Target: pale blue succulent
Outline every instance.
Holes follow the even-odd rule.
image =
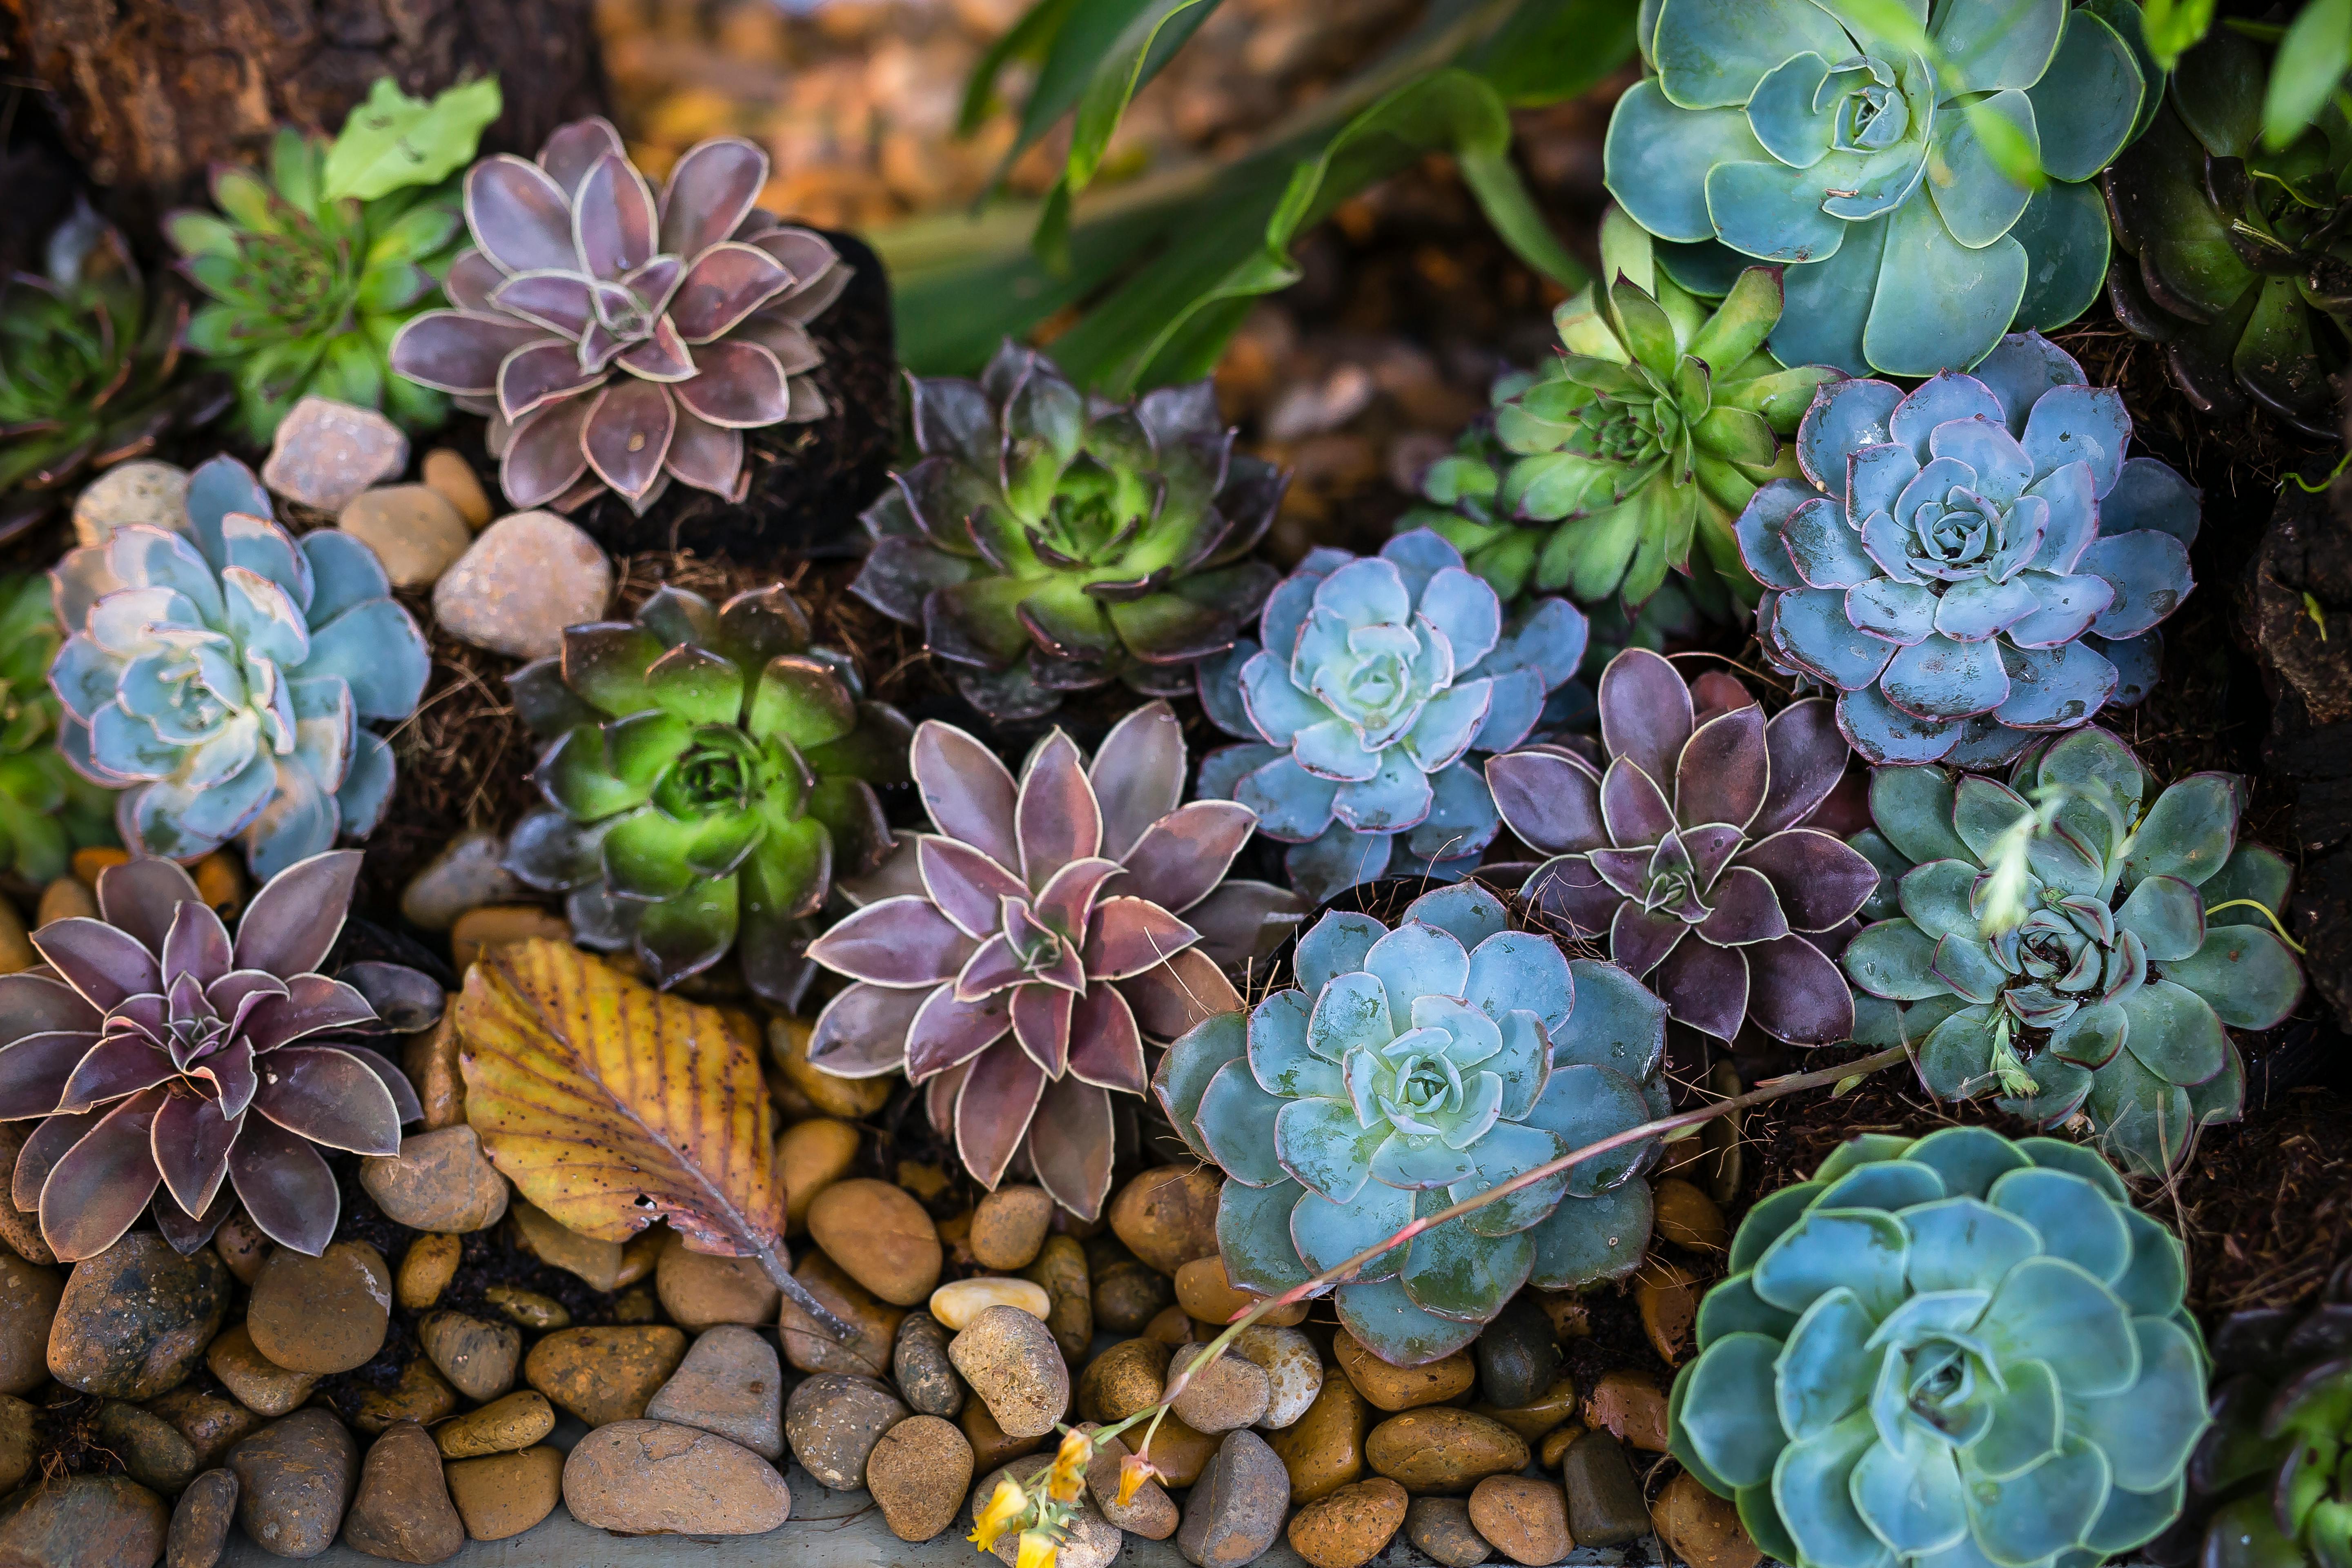
[[[1745,560],[1766,591],[1759,608],[1759,635],[1775,665],[1836,690],[1839,725],[1855,749],[1874,763],[1993,766],[2013,758],[2036,733],[2080,727],[2105,706],[2137,703],[2155,682],[2162,643],[2154,629],[2193,589],[2188,550],[2198,531],[2200,495],[2171,468],[2151,458],[2126,458],[2132,426],[2119,392],[2089,386],[2077,362],[2037,333],[2012,334],[1971,374],[1943,373],[1908,394],[1883,380],[1853,379],[1823,389],[1800,427],[1796,450],[1807,480],[1776,479],[1758,491],[1736,526]]]
[[[1272,993],[1247,1016],[1230,1011],[1202,1022],[1171,1045],[1152,1086],[1181,1137],[1226,1173],[1216,1226],[1227,1275],[1246,1289],[1273,1294],[1305,1283],[1423,1217],[1669,1110],[1661,1078],[1666,1007],[1622,968],[1594,960],[1569,960],[1549,936],[1510,930],[1502,903],[1475,883],[1437,889],[1412,902],[1393,931],[1365,913],[1328,912],[1297,942],[1294,986]],[[1460,1349],[1525,1285],[1568,1289],[1630,1273],[1643,1257],[1654,1214],[1646,1171],[1656,1145],[1646,1141],[1609,1151],[1434,1227],[1384,1253],[1335,1291],[1339,1319],[1372,1352],[1395,1364],[1418,1365]]]
[[[1260,617],[1261,641],[1246,639],[1199,666],[1199,689],[1211,720],[1246,742],[1204,758],[1196,792],[1203,798],[1232,798],[1258,813],[1260,832],[1292,846],[1286,858],[1293,888],[1318,903],[1349,886],[1406,872],[1452,880],[1468,873],[1500,828],[1492,795],[1468,754],[1506,750],[1524,739],[1543,713],[1547,696],[1572,679],[1588,641],[1585,616],[1564,599],[1543,599],[1507,623],[1495,588],[1467,569],[1458,550],[1433,531],[1418,530],[1393,537],[1375,558],[1318,548],[1271,594]]]
[[[1619,99],[1607,135],[1603,162],[1609,191],[1634,219],[1663,240],[1689,243],[1661,258],[1678,282],[1719,296],[1749,258],[1785,263],[1786,308],[1769,342],[1780,362],[1918,377],[1976,363],[2015,325],[2050,329],[2072,320],[2095,298],[2106,271],[2109,230],[2095,177],[2130,141],[2149,92],[2131,44],[2140,26],[2131,0],[1899,0],[1867,7],[1828,0],[1643,0],[1638,37],[1650,75]],[[2039,166],[2039,190],[2020,177]]]
[[[1797,1568],[2085,1568],[2149,1542],[2181,1511],[2185,1465],[2207,1424],[2204,1346],[2184,1303],[2185,1252],[2162,1225],[2132,1208],[2125,1184],[2094,1152],[2046,1138],[2011,1142],[1983,1127],[1949,1127],[1917,1140],[1865,1134],[1836,1149],[1808,1181],[1770,1194],[1750,1209],[1730,1247],[1729,1276],[1705,1297],[1696,1325],[1699,1354],[1678,1373],[1669,1400],[1670,1449],[1703,1485],[1735,1502],[1750,1538],[1769,1556]]]
[[[394,784],[391,746],[363,725],[414,712],[431,666],[418,625],[392,597],[385,570],[367,543],[335,528],[312,530],[297,540],[272,521],[268,495],[244,465],[223,456],[192,475],[183,531],[142,525],[117,529],[106,542],[69,552],[51,574],[56,609],[69,633],[49,674],[64,710],[59,750],[86,776],[120,791],[115,812],[124,843],[135,853],[186,860],[240,837],[254,873],[261,879],[331,847],[339,837],[363,837],[382,818]]]

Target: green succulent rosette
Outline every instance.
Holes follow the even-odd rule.
[[[114,826],[115,792],[87,780],[70,767],[57,748],[61,708],[48,683],[49,669],[63,639],[51,602],[50,585],[44,578],[12,574],[0,578],[0,867],[29,883],[42,885],[68,872],[73,849],[120,843]]]

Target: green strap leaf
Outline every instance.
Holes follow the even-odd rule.
[[[1055,37],[1073,9],[1076,0],[1037,0],[1013,27],[993,42],[969,77],[954,128],[959,139],[972,136],[996,106],[995,86],[1006,67],[1016,62],[1035,65],[1042,63]]]
[[[2352,0],[2314,0],[2295,16],[2278,49],[2263,108],[2263,140],[2273,150],[2286,147],[2316,116],[2352,62]]]
[[[472,161],[481,132],[499,116],[503,103],[496,78],[485,78],[447,89],[428,102],[404,94],[389,77],[375,81],[367,100],[352,110],[325,158],[321,194],[328,202],[351,197],[366,202],[406,187],[436,184]]]

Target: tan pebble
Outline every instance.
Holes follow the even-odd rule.
[[[522,1365],[525,1380],[556,1405],[593,1427],[635,1419],[684,1357],[688,1338],[678,1329],[664,1326],[572,1328],[545,1336],[531,1347]]]
[[[232,926],[243,910],[249,885],[243,867],[237,857],[223,849],[201,858],[190,870],[202,900]]]
[[[241,1285],[251,1286],[258,1275],[262,1265],[276,1245],[239,1210],[224,1222],[214,1237],[214,1249]]]
[[[1555,1340],[1563,1344],[1571,1340],[1591,1337],[1589,1309],[1581,1295],[1568,1291],[1528,1291],[1550,1321]]]
[[[424,458],[421,468],[422,479],[452,506],[469,530],[478,530],[488,522],[492,514],[490,500],[470,464],[457,451],[444,447],[429,451]]]
[[[1660,1237],[1676,1245],[1707,1252],[1723,1252],[1728,1247],[1728,1226],[1714,1200],[1691,1182],[1675,1177],[1654,1183],[1654,1226]]]
[[[439,1424],[433,1435],[444,1459],[463,1459],[524,1449],[543,1440],[554,1427],[555,1410],[546,1397],[535,1390],[517,1390],[468,1413]]]
[[[1026,1436],[1050,1434],[1067,1411],[1072,1392],[1068,1369],[1041,1318],[1017,1308],[997,1305],[983,1309],[949,1342],[950,1360],[970,1387],[990,1408],[1008,1436]]]
[[[549,510],[530,510],[497,519],[478,533],[466,554],[434,584],[433,609],[441,632],[516,658],[530,659],[560,654],[565,627],[601,619],[613,594],[613,566],[594,540],[577,525]]]
[[[36,911],[36,929],[69,918],[97,918],[99,911],[95,895],[89,884],[68,875],[50,882],[40,894]]]
[[[543,1294],[504,1283],[488,1287],[483,1292],[485,1299],[499,1310],[501,1315],[520,1328],[535,1331],[548,1331],[570,1326],[572,1319],[569,1310],[559,1301]]]
[[[943,1257],[933,1221],[910,1194],[891,1184],[871,1179],[851,1179],[834,1183],[814,1199],[807,1216],[811,1237],[836,1264],[877,1298],[903,1308],[921,1304],[938,1285]],[[1040,1301],[1037,1315],[1042,1316],[1045,1306]]]
[[[583,1525],[627,1533],[665,1532],[697,1535],[752,1535],[771,1531],[789,1518],[792,1500],[782,1476],[762,1458],[717,1435],[666,1422],[624,1419],[600,1426],[574,1445],[563,1466],[563,1497],[570,1512]]]
[[[1173,1386],[1181,1376],[1184,1384],[1171,1404],[1173,1413],[1204,1434],[1221,1433],[1252,1426],[1265,1415],[1272,1391],[1265,1370],[1230,1350],[1212,1356],[1209,1344],[1180,1348],[1172,1354],[1169,1382]]]
[[[427,1313],[417,1324],[418,1342],[440,1371],[469,1398],[484,1402],[503,1394],[512,1385],[521,1352],[521,1336],[518,1328],[445,1309]]]
[[[462,1258],[463,1243],[457,1235],[426,1232],[416,1237],[403,1255],[395,1278],[395,1300],[403,1309],[417,1312],[433,1307],[453,1279]]]
[[[1222,1257],[1213,1255],[1189,1262],[1175,1272],[1174,1286],[1177,1300],[1192,1318],[1223,1327],[1265,1299],[1234,1287],[1229,1280]],[[1270,1327],[1288,1327],[1305,1321],[1307,1303],[1302,1301],[1262,1314],[1255,1322]]]
[[[1542,1436],[1538,1450],[1538,1465],[1547,1471],[1558,1468],[1569,1447],[1586,1430],[1580,1421],[1572,1421],[1556,1427]]]
[[[1234,1352],[1265,1372],[1269,1385],[1269,1405],[1257,1424],[1263,1430],[1280,1430],[1301,1418],[1319,1394],[1324,1379],[1323,1364],[1311,1339],[1298,1329],[1258,1324],[1243,1331],[1234,1340]]]
[[[1678,1473],[1664,1486],[1652,1510],[1652,1518],[1672,1557],[1692,1568],[1756,1568],[1764,1557],[1742,1526],[1736,1505],[1711,1493],[1687,1471]]]
[[[569,924],[560,916],[536,905],[486,905],[460,914],[449,929],[454,967],[461,976],[488,949],[541,937],[568,943],[571,934]]]
[[[1307,1503],[1360,1479],[1364,1474],[1364,1442],[1371,1423],[1372,1411],[1360,1394],[1345,1377],[1326,1373],[1316,1398],[1297,1422],[1269,1435],[1267,1441],[1290,1475],[1293,1503]]]
[[[1087,1364],[1079,1380],[1076,1394],[1077,1410],[1086,1420],[1102,1424],[1117,1423],[1160,1401],[1171,1356],[1169,1347],[1148,1339],[1134,1339],[1110,1346]]]
[[[778,1334],[788,1364],[805,1373],[837,1372],[878,1378],[887,1377],[898,1328],[906,1314],[902,1309],[878,1300],[820,1251],[812,1249],[793,1270],[793,1277],[819,1303],[852,1325],[854,1335],[845,1342],[820,1326],[789,1299],[781,1300]]]
[[[774,1320],[781,1294],[755,1258],[724,1257],[691,1251],[682,1235],[672,1231],[665,1237],[655,1276],[656,1293],[671,1321],[694,1333],[722,1323],[763,1326]]]
[[[545,1519],[560,1501],[564,1456],[561,1450],[543,1445],[525,1450],[448,1463],[444,1475],[469,1538],[476,1541],[503,1540],[522,1533]]]
[[[1403,1488],[1384,1477],[1344,1486],[1299,1509],[1290,1519],[1286,1534],[1291,1548],[1313,1568],[1360,1568],[1386,1547],[1403,1522],[1410,1501]]]
[[[1541,1568],[1565,1559],[1572,1546],[1563,1489],[1550,1481],[1512,1475],[1492,1475],[1477,1483],[1467,1500],[1470,1520],[1480,1534],[1515,1563],[1532,1568]]]
[[[1486,1477],[1523,1469],[1531,1457],[1526,1441],[1500,1424],[1465,1410],[1438,1406],[1412,1409],[1389,1417],[1372,1428],[1365,1442],[1366,1463],[1415,1493],[1465,1492]]]
[[[1526,1440],[1534,1444],[1556,1428],[1575,1417],[1579,1405],[1579,1392],[1572,1376],[1562,1374],[1536,1400],[1526,1405],[1507,1408],[1479,1401],[1469,1407],[1511,1428]]]
[[[455,506],[435,488],[420,484],[379,486],[361,493],[341,509],[337,527],[371,547],[395,588],[427,588],[463,555],[472,542],[472,532]]]
[[[1163,1274],[1171,1276],[1185,1264],[1216,1251],[1215,1223],[1222,1177],[1215,1170],[1189,1166],[1163,1166],[1143,1172],[1122,1187],[1113,1199],[1107,1215],[1112,1229],[1136,1257]]]
[[[1045,1446],[1044,1435],[1018,1437],[1007,1435],[982,1399],[966,1399],[956,1421],[973,1451],[976,1468],[992,1469],[1019,1458],[1035,1453]]]
[[[979,1265],[996,1271],[1024,1268],[1034,1259],[1045,1240],[1055,1205],[1052,1197],[1035,1186],[1003,1186],[983,1195],[973,1213],[970,1246]]]
[[[415,1089],[425,1111],[420,1126],[428,1131],[465,1122],[463,1078],[458,1060],[458,1040],[456,1023],[457,1009],[452,1003],[434,1028],[413,1036],[403,1048],[401,1065]]]
[[[478,1133],[468,1124],[409,1134],[402,1139],[396,1155],[362,1157],[360,1163],[360,1183],[389,1220],[413,1229],[459,1234],[488,1228],[506,1214],[509,1201],[509,1184],[481,1148]]]
[[[363,1435],[378,1435],[394,1423],[405,1419],[429,1426],[456,1411],[460,1399],[430,1362],[420,1357],[404,1366],[394,1386],[388,1390],[370,1388],[360,1394],[350,1407],[350,1423]]]
[[[1194,1485],[1219,1452],[1223,1437],[1200,1433],[1173,1414],[1161,1417],[1157,1432],[1151,1436],[1144,1451],[1166,1485],[1179,1489]],[[1141,1428],[1136,1428],[1138,1444],[1144,1444]]]
[[[1176,1505],[1158,1480],[1146,1479],[1124,1505],[1117,1500],[1121,1483],[1120,1464],[1133,1451],[1117,1436],[1098,1441],[1090,1458],[1087,1478],[1089,1493],[1097,1509],[1108,1522],[1128,1533],[1151,1540],[1164,1540],[1174,1533],[1180,1521]],[[1079,1429],[1092,1433],[1097,1428],[1091,1422]]]
[[[100,876],[104,871],[128,863],[131,858],[127,850],[119,847],[92,846],[73,850],[70,859],[70,866],[73,876],[94,890]]]
[[[1097,1326],[1112,1333],[1131,1334],[1142,1331],[1172,1300],[1172,1287],[1169,1279],[1134,1258],[1127,1258],[1096,1268],[1091,1278],[1090,1295]]]
[[[257,1350],[247,1324],[240,1322],[225,1329],[206,1349],[206,1364],[235,1398],[259,1415],[272,1419],[287,1415],[302,1405],[318,1380],[314,1374],[289,1371],[273,1363]]]
[[[1638,1449],[1656,1453],[1667,1452],[1666,1399],[1649,1377],[1629,1368],[1605,1373],[1585,1397],[1581,1417],[1586,1427],[1608,1429],[1623,1442]]]
[[[981,1277],[950,1282],[938,1288],[930,1296],[927,1310],[950,1331],[961,1331],[983,1310],[999,1305],[1014,1307],[1042,1321],[1049,1316],[1052,1300],[1044,1287],[1027,1279],[1001,1277]]]
[[[1334,1337],[1333,1356],[1340,1370],[1374,1407],[1393,1412],[1444,1403],[1469,1391],[1476,1379],[1475,1364],[1468,1350],[1459,1351],[1429,1363],[1411,1368],[1398,1367],[1380,1359],[1342,1328]]]
[[[787,1236],[804,1234],[808,1206],[821,1191],[845,1177],[855,1164],[859,1148],[859,1133],[850,1122],[819,1116],[788,1126],[778,1138],[774,1157],[786,1196]]]
[[[937,1416],[917,1414],[897,1423],[883,1434],[866,1461],[865,1483],[892,1532],[900,1540],[917,1543],[933,1539],[954,1523],[973,1473],[974,1456],[971,1445],[955,1424]]]
[[[1699,1298],[1695,1277],[1682,1267],[1653,1258],[1645,1263],[1637,1279],[1634,1293],[1638,1312],[1645,1333],[1661,1360],[1670,1366],[1677,1364],[1687,1346],[1697,1311]]]
[[[771,1057],[788,1082],[821,1113],[852,1121],[874,1114],[883,1108],[897,1079],[888,1076],[852,1079],[826,1073],[809,1063],[807,1050],[814,1028],[812,1022],[789,1016],[770,1018],[766,1031]]]
[[[625,1244],[586,1237],[568,1228],[543,1211],[518,1197],[512,1205],[509,1215],[518,1241],[524,1250],[541,1261],[572,1273],[598,1290],[612,1291],[623,1287],[628,1268]]]
[[[42,962],[39,955],[32,947],[25,922],[13,901],[0,896],[0,973],[16,973],[33,967]]]
[[[231,1399],[202,1391],[185,1384],[148,1402],[145,1407],[171,1423],[191,1445],[200,1468],[216,1467],[234,1445],[260,1427],[264,1418]]]
[[[1196,1321],[1180,1306],[1171,1305],[1160,1312],[1143,1328],[1144,1336],[1172,1347],[1193,1342],[1201,1337],[1196,1331]]]
[[[1049,1305],[1045,1319],[1066,1357],[1075,1363],[1084,1358],[1094,1339],[1094,1317],[1088,1275],[1081,1244],[1073,1237],[1056,1234],[1045,1237],[1037,1257],[1024,1272],[1024,1277],[1046,1290]]]
[[[895,1173],[896,1183],[915,1194],[919,1200],[928,1205],[941,1195],[950,1184],[950,1179],[943,1166],[934,1162],[921,1162],[903,1159],[898,1162]]]
[[[332,1241],[316,1259],[283,1247],[271,1253],[254,1284],[247,1319],[255,1347],[270,1361],[291,1371],[325,1373],[352,1370],[372,1360],[385,1341],[392,1297],[392,1272],[381,1254],[364,1240]]]

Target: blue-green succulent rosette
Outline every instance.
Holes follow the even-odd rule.
[[[1729,1251],[1729,1276],[1705,1297],[1696,1324],[1699,1354],[1678,1373],[1669,1401],[1671,1451],[1705,1487],[1734,1501],[1755,1545],[1792,1568],[2085,1568],[2150,1542],[2180,1512],[2188,1459],[2206,1425],[2204,1346],[2184,1305],[2184,1249],[2160,1224],[2132,1208],[2123,1182],[2093,1151],[2046,1138],[2012,1142],[1980,1127],[1953,1127],[1919,1139],[1864,1134],[1832,1152],[1810,1180],[1761,1199],[1744,1220]]]
[[[1869,8],[1825,0],[1643,0],[1638,37],[1649,74],[1617,102],[1604,148],[1608,190],[1643,228],[1675,246],[1661,260],[1694,292],[1720,295],[1750,259],[1783,263],[1786,308],[1769,344],[1784,364],[1830,363],[1853,374],[1927,375],[1975,363],[2013,327],[2052,329],[2074,319],[2096,298],[2107,269],[2109,227],[2095,178],[2139,130],[2155,97],[2135,49],[2141,25],[2131,0],[1907,0]],[[2016,177],[2027,159],[2044,175],[2038,190]]]
[[[1472,753],[1504,751],[1524,740],[1543,714],[1548,696],[1573,679],[1589,636],[1584,616],[1564,599],[1542,599],[1507,622],[1495,589],[1466,568],[1460,552],[1435,533],[1423,529],[1393,537],[1375,558],[1318,548],[1271,594],[1260,617],[1259,636],[1199,665],[1199,691],[1211,720],[1245,742],[1211,753],[1202,763],[1197,795],[1236,800],[1259,814],[1259,832],[1291,846],[1285,858],[1293,888],[1314,902],[1384,876],[1415,874],[1449,881],[1466,875],[1498,833],[1501,819]]]
[[[2105,706],[2136,704],[2153,688],[2161,653],[2157,627],[2193,589],[2188,548],[2199,531],[2200,495],[2173,468],[2149,457],[2126,458],[2132,426],[2119,392],[2090,386],[2077,362],[2037,333],[2013,334],[1969,374],[1940,374],[1907,394],[1886,381],[1856,378],[1822,389],[1800,427],[1796,451],[1806,479],[1776,479],[1759,489],[1736,524],[1744,558],[1764,588],[1757,632],[1775,666],[1836,691],[1839,725],[1855,750],[1875,763],[1996,766],[2013,759],[2037,734],[2079,728]]]
[[[1606,1137],[1664,1115],[1664,1005],[1623,970],[1598,960],[1569,960],[1549,936],[1510,930],[1502,903],[1474,883],[1429,891],[1408,907],[1394,931],[1361,912],[1328,912],[1296,947],[1294,985],[1271,994],[1250,1013],[1226,1012],[1201,1023],[1170,1047],[1152,1089],[1187,1144],[1224,1169],[1216,1234],[1228,1277],[1249,1290],[1278,1294],[1374,1247],[1407,1225]],[[1335,1292],[1339,1319],[1370,1351],[1392,1363],[1414,1366],[1450,1353],[1473,1339],[1523,1285],[1566,1289],[1630,1274],[1643,1256],[1654,1214],[1646,1171],[1657,1145],[1644,1142],[1612,1150],[1423,1232],[1375,1259]]]

